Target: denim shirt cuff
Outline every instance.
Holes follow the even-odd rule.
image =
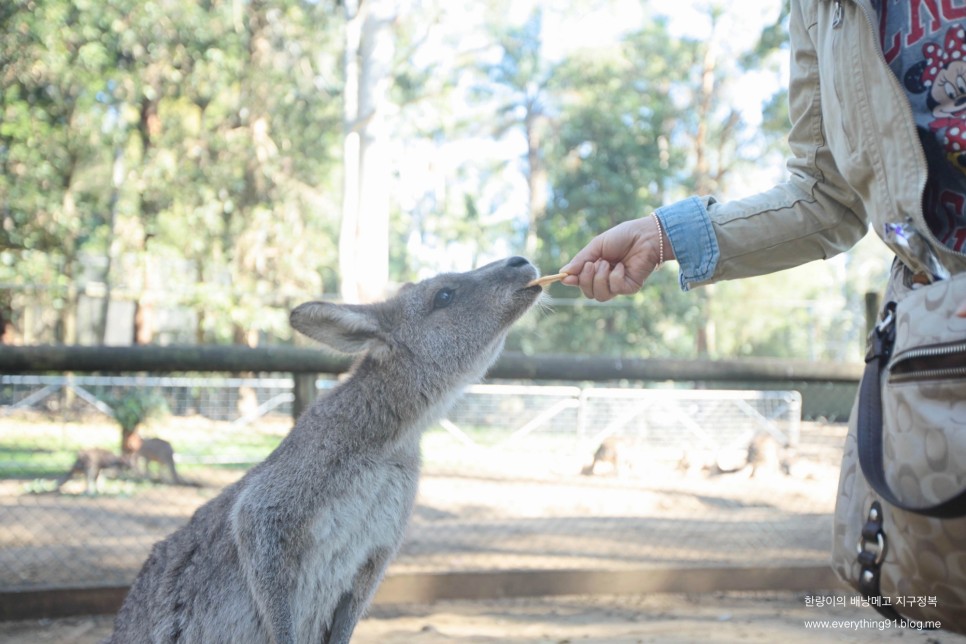
[[[682,290],[687,291],[692,284],[704,282],[710,279],[713,275],[720,256],[720,252],[705,202],[714,203],[714,199],[708,198],[692,197],[655,210],[679,264],[679,279]]]

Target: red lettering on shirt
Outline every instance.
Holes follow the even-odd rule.
[[[948,233],[939,241],[957,251],[962,251],[966,242],[966,227],[959,222],[966,221],[966,196],[950,190],[943,190],[940,197],[940,202],[947,219],[945,223]]]
[[[930,29],[930,33],[937,31],[942,27],[940,10],[936,0],[911,0],[911,28],[906,41],[907,45],[915,44],[925,36],[925,30],[921,18],[921,11],[924,4],[932,18]]]
[[[899,55],[902,49],[901,36],[900,31],[896,31],[890,38],[886,33],[888,8],[889,3],[885,2],[879,10],[880,18],[880,41],[882,45],[887,64],[891,64],[894,59]]]
[[[962,6],[956,7],[953,6],[953,0],[942,0],[942,7],[943,17],[948,20],[954,20],[966,17],[966,3]]]
[[[955,213],[955,215],[962,215],[964,212],[964,204],[966,204],[966,196],[950,190],[943,190],[943,191],[940,197],[940,203],[945,208],[948,213]]]

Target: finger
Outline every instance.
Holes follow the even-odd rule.
[[[958,317],[962,318],[966,318],[966,302],[963,302],[958,309],[955,314]]]
[[[573,273],[569,274],[561,280],[562,284],[570,286],[579,286],[579,274]]]
[[[641,290],[644,282],[650,274],[650,272],[645,273],[641,278],[633,274],[632,270],[621,262],[614,270],[615,274],[620,268],[620,280],[612,280],[611,290],[616,294],[625,295],[631,295]]]
[[[611,291],[610,286],[611,267],[607,261],[602,260],[597,262],[593,282],[593,296],[597,301],[604,302],[612,299],[614,295]]]
[[[627,295],[635,293],[639,288],[633,280],[627,275],[624,263],[618,263],[613,269],[610,274],[609,285],[609,291],[613,294]]]
[[[593,290],[593,282],[595,274],[595,264],[591,262],[587,262],[582,267],[579,274],[579,286],[584,296],[590,299],[594,299]]]

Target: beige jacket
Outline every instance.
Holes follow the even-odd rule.
[[[682,287],[767,273],[836,255],[854,245],[872,227],[908,265],[922,267],[924,253],[897,243],[886,232],[888,225],[910,221],[921,237],[912,241],[928,248],[951,273],[966,271],[966,255],[944,247],[928,230],[920,207],[928,169],[906,94],[886,63],[878,39],[876,14],[868,0],[792,0],[790,23],[791,67],[789,94],[792,128],[788,137],[793,157],[788,163],[790,180],[764,192],[744,199],[719,204],[712,197],[694,201],[690,209],[674,205],[658,211],[667,231],[680,263]],[[694,210],[706,210],[708,235],[694,235]]]

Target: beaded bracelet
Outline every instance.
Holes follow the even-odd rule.
[[[658,230],[659,244],[659,258],[657,264],[655,265],[655,269],[659,267],[664,263],[663,234],[663,229],[659,218],[656,213],[652,213]]]

